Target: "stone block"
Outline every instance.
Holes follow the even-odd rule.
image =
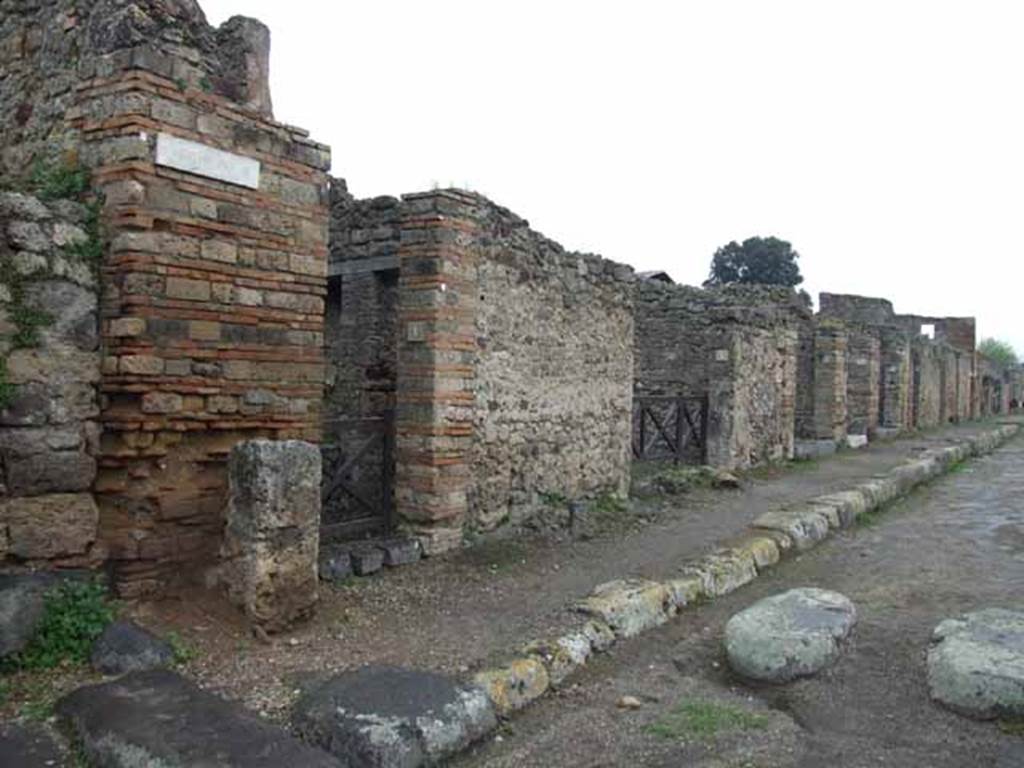
[[[137,317],[124,317],[111,320],[109,328],[109,334],[114,337],[136,337],[142,335],[146,329],[146,322],[145,318]]]
[[[330,755],[303,743],[235,703],[231,703],[201,689],[177,673],[166,669],[132,673],[107,683],[79,688],[59,701],[56,708],[60,721],[80,744],[91,763],[116,768],[133,768],[137,766],[157,766],[176,767],[209,765],[215,755],[215,765],[254,768],[278,768],[285,766],[308,768],[337,768],[337,762]]]
[[[325,556],[321,555],[319,562],[319,576],[322,581],[333,582],[340,582],[352,576],[354,572],[351,553],[347,551],[331,552]]]
[[[119,357],[119,369],[122,374],[137,375],[159,375],[163,373],[164,367],[164,361],[159,357],[148,355],[127,355]]]
[[[361,547],[354,549],[351,553],[351,558],[354,572],[359,576],[367,576],[380,571],[383,566],[385,554],[382,550],[375,547]]]
[[[343,765],[406,768],[439,764],[481,738],[498,726],[494,709],[486,694],[477,687],[462,685],[440,674],[383,666],[371,666],[339,674],[303,694],[296,704],[293,719],[299,735],[333,753]]]
[[[383,551],[383,564],[388,567],[396,567],[414,563],[419,561],[422,554],[418,540],[409,538],[393,539],[381,542],[377,546]]]
[[[237,444],[232,450],[228,464],[229,493],[223,555],[227,560],[221,572],[230,598],[244,609],[250,619],[268,631],[279,631],[310,615],[317,601],[320,505],[321,457],[317,447],[301,441],[252,440]]]
[[[828,536],[830,528],[829,522],[827,518],[810,510],[803,513],[787,510],[780,510],[766,513],[754,520],[752,524],[753,528],[780,532],[791,540],[795,549],[800,552],[806,551],[814,547]]]
[[[499,716],[506,717],[523,708],[547,692],[550,682],[546,668],[541,661],[535,658],[514,659],[507,666],[482,671],[474,676],[474,683],[484,690]]]
[[[85,491],[90,488],[96,476],[97,468],[95,459],[85,453],[74,451],[52,451],[48,451],[28,456],[6,457],[7,471],[7,488],[9,493],[15,496],[37,496],[45,494],[70,493]]]
[[[828,439],[826,440],[800,440],[795,442],[794,447],[794,455],[797,460],[811,460],[825,457],[836,454],[837,446],[834,440]]]
[[[671,598],[668,588],[664,584],[638,579],[627,579],[603,584],[595,588],[594,592],[577,606],[580,611],[606,622],[618,637],[632,637],[645,630],[665,623],[669,617]]]
[[[99,514],[92,494],[77,494],[55,494],[25,498],[15,498],[0,502],[0,525],[6,525],[8,530],[10,555],[26,560],[40,560],[85,554],[95,540]]]
[[[175,277],[168,277],[166,283],[166,294],[168,298],[195,301],[209,301],[211,294],[210,282],[206,281]]]

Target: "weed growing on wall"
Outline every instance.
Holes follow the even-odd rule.
[[[29,185],[32,192],[41,199],[47,201],[62,199],[81,199],[89,189],[90,176],[89,171],[74,164],[36,159],[29,180]]]
[[[92,644],[114,619],[115,609],[104,586],[96,582],[86,581],[69,581],[52,589],[46,594],[44,614],[35,635],[26,649],[15,655],[13,661],[14,667],[29,670],[50,669],[67,663],[80,664],[87,660]]]

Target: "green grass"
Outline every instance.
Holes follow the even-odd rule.
[[[1024,718],[1003,718],[998,721],[999,729],[1005,734],[1018,737],[1024,737]]]
[[[33,670],[51,669],[66,664],[82,664],[87,660],[93,642],[113,620],[115,615],[114,605],[109,600],[106,588],[97,582],[66,582],[50,590],[46,596],[44,613],[35,635],[26,648],[6,661],[16,669]]]
[[[179,633],[172,631],[167,634],[166,639],[172,650],[175,665],[185,665],[197,657],[198,653],[194,645],[185,640]]]
[[[723,731],[744,730],[761,730],[768,726],[768,716],[750,712],[735,706],[707,700],[682,700],[663,717],[647,727],[650,733],[661,738],[676,740],[696,739],[703,740],[712,739]]]

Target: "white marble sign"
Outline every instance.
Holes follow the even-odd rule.
[[[253,189],[259,189],[260,161],[231,153],[161,132],[157,137],[156,164]]]

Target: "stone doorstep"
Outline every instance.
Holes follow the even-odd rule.
[[[319,567],[321,581],[341,581],[353,575],[364,577],[380,571],[382,567],[394,568],[418,562],[424,556],[418,540],[414,538],[395,537],[328,545],[322,548]]]

